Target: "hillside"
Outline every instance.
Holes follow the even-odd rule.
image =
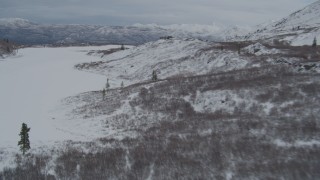
[[[226,49],[222,52],[219,47],[224,45],[215,43],[210,43],[194,39],[171,39],[169,40],[160,40],[129,49],[129,50],[117,52],[107,56],[104,56],[102,61],[75,65],[78,69],[101,74],[106,76],[111,80],[124,81],[126,85],[148,80],[151,78],[152,72],[154,69],[157,73],[159,78],[163,79],[174,76],[188,76],[206,74],[212,72],[220,72],[248,67],[257,66],[261,62],[253,62],[245,56],[239,56],[237,52],[229,51]],[[225,45],[227,47],[236,48],[236,44],[232,45]],[[121,84],[115,84],[116,88]]]
[[[53,120],[57,129],[73,138],[68,141],[57,141],[54,146],[37,146],[25,159],[18,155],[10,156],[6,148],[0,150],[0,159],[11,167],[3,170],[0,174],[0,178],[14,177],[18,179],[27,175],[31,179],[49,178],[54,179],[92,179],[173,179],[177,178],[190,179],[247,179],[254,178],[312,179],[320,177],[316,167],[319,166],[320,129],[317,116],[320,112],[318,104],[320,84],[319,78],[320,66],[319,52],[308,46],[304,49],[287,46],[272,46],[256,43],[248,43],[238,50],[238,43],[212,43],[191,39],[160,40],[103,56],[102,60],[80,63],[74,66],[79,70],[102,75],[110,81],[111,88],[107,89],[105,98],[102,93],[103,83],[100,89],[81,93],[64,98],[60,107],[67,116],[55,115]],[[80,51],[89,53],[88,59],[101,57],[100,50],[90,51]],[[158,81],[150,81],[153,69],[157,72]],[[124,81],[124,87],[119,86]]]
[[[296,46],[307,45],[311,45],[315,36],[319,41],[320,37],[320,1],[317,1],[302,9],[299,10],[280,20],[258,26],[258,27],[255,31],[250,33],[242,38],[245,40],[263,40],[266,42],[273,43],[284,42]]]
[[[214,43],[202,41],[195,39],[173,39],[167,40],[160,40],[135,47],[125,51],[121,51],[105,56],[98,54],[94,54],[97,56],[102,56],[103,60],[96,62],[79,64],[75,66],[78,69],[100,74],[107,76],[111,81],[115,80],[118,82],[124,81],[126,85],[148,80],[151,79],[152,71],[155,70],[159,78],[164,79],[171,77],[179,76],[183,77],[236,70],[253,67],[260,67],[269,64],[273,64],[279,61],[281,62],[306,63],[309,61],[315,61],[319,56],[319,52],[313,48],[296,48],[288,46],[265,46],[259,43],[250,44],[250,42],[242,43],[239,54],[239,43]],[[120,84],[114,84],[115,87],[119,87]]]
[[[252,178],[263,179],[312,179],[320,177],[315,167],[319,166],[320,130],[317,115],[320,111],[318,107],[320,83],[319,79],[320,57],[313,48],[304,49],[287,46],[278,47],[267,46],[258,43],[248,44],[238,52],[237,43],[209,43],[196,40],[171,39],[157,41],[105,56],[102,61],[75,65],[78,69],[105,75],[113,82],[117,81],[113,88],[108,91],[105,99],[102,98],[101,91],[89,92],[66,98],[65,103],[70,107],[76,107],[69,111],[76,117],[87,119],[91,121],[100,120],[104,122],[104,127],[116,133],[101,139],[92,147],[100,153],[92,155],[73,149],[65,153],[66,160],[61,158],[57,161],[62,168],[73,162],[77,162],[80,167],[96,166],[100,169],[113,163],[117,163],[117,168],[110,168],[106,171],[97,171],[93,174],[85,167],[77,175],[83,178],[91,176],[96,177],[123,179],[173,179],[177,178],[188,179],[248,179]],[[61,168],[60,177],[75,177],[71,172]],[[156,70],[159,80],[151,81],[152,70]],[[120,87],[120,80],[127,80],[124,87]],[[111,146],[110,150],[101,150],[106,146]],[[80,157],[87,159],[80,162]]]
[[[282,67],[271,66],[262,68],[257,68],[200,76],[174,78],[154,83],[139,84],[109,91],[109,95],[105,100],[101,100],[101,92],[93,92],[85,93],[67,100],[72,106],[83,104],[73,110],[74,115],[92,120],[96,118],[104,120],[105,127],[119,131],[115,135],[100,139],[94,146],[99,153],[92,155],[79,150],[71,149],[64,154],[69,159],[59,158],[58,162],[61,168],[58,177],[75,177],[72,172],[63,168],[75,161],[82,169],[78,175],[83,178],[88,177],[126,179],[146,179],[150,177],[154,179],[172,179],[176,178],[213,179],[248,179],[252,178],[263,179],[267,178],[302,179],[311,179],[318,178],[319,174],[316,169],[319,165],[319,149],[320,145],[318,120],[315,115],[320,112],[317,104],[319,97],[318,90],[320,86],[319,75],[308,73],[304,74],[293,72],[286,66]],[[93,166],[98,170],[93,173],[87,167]],[[106,149],[100,146],[112,146]],[[103,167],[110,167],[106,172]]]

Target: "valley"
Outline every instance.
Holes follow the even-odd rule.
[[[0,179],[122,179],[228,179],[319,179],[320,155],[320,50],[317,40],[319,40],[320,0],[281,19],[250,28],[238,27],[225,27],[214,25],[176,25],[136,24],[131,26],[67,25],[38,24],[22,19],[0,19],[0,33],[6,36],[1,44],[0,75],[0,111],[2,124],[0,128]],[[25,154],[19,151],[18,143],[20,126],[24,122],[31,128],[30,135],[31,149]],[[6,38],[16,38],[22,45],[10,44]],[[102,46],[88,46],[91,44],[105,44]]]

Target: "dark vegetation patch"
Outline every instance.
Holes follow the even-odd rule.
[[[11,54],[15,52],[17,48],[17,45],[9,40],[10,39],[0,39],[0,58],[3,55],[7,54]]]
[[[228,50],[236,52],[240,49],[241,49],[250,45],[258,42],[270,49],[276,49],[281,51],[282,53],[281,54],[269,55],[262,55],[265,56],[272,56],[272,58],[296,58],[301,59],[305,61],[312,62],[316,62],[320,61],[320,48],[315,48],[310,45],[310,46],[304,45],[306,46],[291,46],[287,44],[277,43],[278,42],[272,43],[272,44],[259,41],[245,41],[241,42],[223,42],[215,43],[201,50],[205,51],[209,51],[214,49],[217,50]],[[252,55],[240,53],[240,54],[253,57],[255,55]]]
[[[95,50],[88,52],[87,55],[91,55],[95,53],[100,54],[101,54],[101,58],[102,57],[106,55],[108,55],[119,51],[127,49],[128,48],[124,48],[123,46],[123,49],[119,48],[113,48],[105,50],[99,50],[95,51]]]

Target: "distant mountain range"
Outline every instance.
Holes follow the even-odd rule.
[[[77,44],[81,43],[102,44],[126,44],[137,45],[156,40],[163,36],[172,36],[180,38],[196,38],[214,41],[223,41],[236,34],[243,34],[249,32],[250,28],[237,26],[233,27],[228,27],[221,25],[193,25],[189,24],[161,26],[154,24],[143,25],[141,24],[137,24],[130,26],[110,26],[88,25],[71,24],[67,25],[39,24],[24,19],[16,18],[8,18],[4,19],[0,19],[0,38],[7,38],[18,43],[30,45],[47,44]]]
[[[156,40],[164,36],[171,36],[179,38],[196,38],[211,41],[254,41],[261,40],[268,43],[284,43],[297,46],[300,45],[307,45],[311,44],[314,38],[320,39],[320,0],[302,9],[293,13],[287,17],[281,19],[277,21],[268,22],[254,27],[245,27],[237,26],[229,27],[219,24],[207,25],[179,24],[161,26],[156,24],[146,24],[148,25],[137,24],[129,26],[116,26],[86,25],[72,24],[68,25],[38,24],[24,19],[16,18],[10,18],[0,19],[0,38],[9,39],[20,44],[33,45],[46,44],[69,45],[88,44],[124,44],[137,45]]]

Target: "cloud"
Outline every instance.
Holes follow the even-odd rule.
[[[0,17],[18,17],[28,19],[32,21],[50,23],[71,23],[94,24],[119,25],[125,25],[137,23],[177,24],[209,24],[216,23],[246,25],[254,25],[262,23],[269,20],[281,18],[315,1],[316,0],[223,0],[133,0],[76,0],[1,0],[0,5]]]

